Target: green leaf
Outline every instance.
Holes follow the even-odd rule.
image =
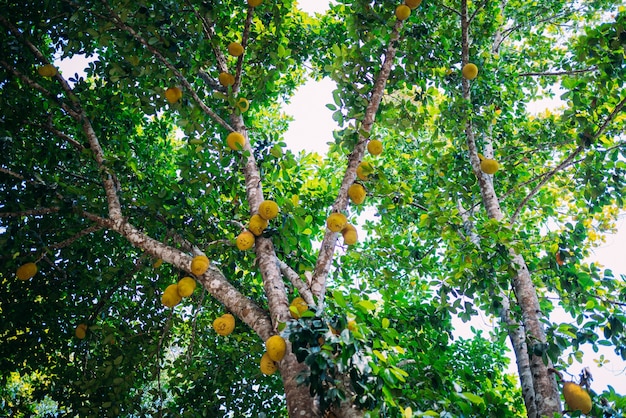
[[[387,318],[383,318],[382,321],[382,327],[383,329],[387,329],[389,327],[390,323],[389,319]]]
[[[466,399],[475,404],[483,404],[485,403],[483,398],[474,394],[470,392],[463,392],[458,395],[465,399]]]
[[[357,303],[357,307],[361,308],[364,311],[371,311],[375,310],[376,306],[374,303],[368,300],[362,300]]]
[[[334,301],[338,306],[342,308],[346,308],[347,305],[343,295],[340,291],[335,290],[335,291],[332,292]]]

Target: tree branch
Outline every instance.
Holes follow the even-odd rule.
[[[440,1],[439,4],[443,9],[447,10],[452,13],[455,14],[460,17],[461,15],[461,13],[459,11],[444,4],[443,1]]]
[[[578,155],[584,150],[584,146],[580,145],[563,161],[553,169],[546,173],[543,178],[528,194],[517,207],[511,219],[512,224],[516,222],[523,208],[533,196],[537,194],[540,189],[557,173],[572,164],[577,155]],[[592,139],[597,139],[605,131],[609,124],[622,110],[626,104],[626,97],[617,104],[611,113],[607,116],[602,124],[594,134]]]
[[[297,288],[301,297],[306,301],[309,306],[315,306],[315,302],[313,298],[312,294],[306,282],[302,280],[300,276],[290,267],[283,261],[279,259],[278,261],[281,272],[292,284],[296,288]]]
[[[74,242],[82,237],[102,229],[104,226],[97,224],[90,227],[84,229],[73,236],[61,242],[51,245],[50,244],[50,248],[60,249],[70,245]]]
[[[484,8],[487,3],[490,0],[483,0],[481,4],[477,6],[473,13],[471,15],[468,20],[468,23],[471,23],[474,19],[479,11],[483,8]]]
[[[26,180],[24,176],[11,170],[7,169],[3,167],[0,167],[0,172],[4,173],[8,175],[16,178],[20,180],[25,180],[28,182],[33,182],[31,181]]]
[[[254,14],[254,8],[249,5],[242,35],[242,45],[244,49],[244,53],[238,57],[236,65],[235,78],[235,82],[232,88],[233,90],[233,94],[238,94],[241,84],[241,80],[243,64],[243,61],[246,54],[246,50],[249,38],[250,31],[250,27],[252,23],[252,19]]]
[[[79,152],[84,150],[85,148],[84,146],[73,138],[63,132],[59,130],[53,125],[51,121],[48,121],[48,124],[40,126],[49,131],[60,138],[66,141],[75,148]]]
[[[71,86],[58,71],[55,77],[68,97],[72,98],[74,106],[78,109],[65,108],[75,120],[81,123],[83,130],[87,137],[96,162],[99,168],[107,199],[109,216],[113,218],[121,218],[121,206],[117,194],[118,184],[117,180],[105,164],[104,154],[100,145],[96,134],[86,114],[79,104],[73,93]],[[0,22],[10,30],[16,38],[26,45],[40,62],[47,62],[47,60],[37,47],[24,37],[17,27],[10,23],[2,16],[0,16]]]
[[[565,15],[566,14],[558,14],[540,19],[538,17],[544,14],[540,12],[536,14],[526,22],[507,28],[500,32],[500,36],[495,45],[495,52],[499,49],[501,45],[511,34],[520,29],[530,24],[535,26],[537,25],[555,20]]]
[[[576,148],[567,158],[560,163],[553,169],[543,175],[543,177],[539,183],[526,195],[520,204],[519,204],[511,218],[510,222],[512,224],[516,223],[517,219],[520,215],[521,211],[528,202],[554,175],[568,166],[572,164],[573,160],[583,151],[584,147],[581,145]]]
[[[50,208],[44,208],[27,210],[15,212],[0,212],[0,218],[9,218],[16,217],[33,216],[44,215],[58,212],[61,209],[58,207],[52,207]]]
[[[484,207],[487,212],[488,216],[497,220],[501,220],[504,216],[501,210],[500,206],[490,175],[483,173],[480,167],[480,161],[470,116],[466,116],[465,121],[465,130],[466,142],[468,149],[469,158],[473,172],[478,180]],[[461,53],[462,65],[463,66],[470,62],[469,55],[469,23],[467,15],[467,0],[462,0],[461,15],[462,49]],[[463,98],[468,108],[467,112],[471,113],[471,100],[470,81],[463,77],[462,80],[462,90]]]
[[[151,53],[170,70],[174,74],[201,109],[206,114],[223,127],[229,131],[235,131],[232,127],[204,103],[196,93],[194,88],[178,69],[163,56],[158,49],[149,44],[147,40],[136,32],[133,28],[128,25],[115,13],[106,0],[101,1],[110,14],[110,20],[105,16],[100,15],[92,11],[93,14],[106,20],[110,21],[119,29],[128,33]]]
[[[191,3],[189,0],[185,0],[185,2],[193,11],[197,19],[201,22],[204,34],[209,39],[211,47],[216,58],[217,62],[217,67],[220,72],[224,72],[227,71],[227,63],[224,55],[219,47],[219,42],[214,42],[216,37],[215,31],[213,26],[213,22],[209,21],[206,17],[202,16]]]
[[[403,22],[398,19],[393,28],[381,68],[374,85],[359,131],[359,139],[348,160],[348,165],[337,196],[331,210],[335,212],[341,212],[345,210],[348,203],[347,190],[354,182],[356,178],[356,171],[358,164],[362,161],[368,139],[367,137],[372,128],[375,118],[385,90],[385,86],[391,70],[396,52],[395,44],[399,38]],[[338,236],[338,233],[327,230],[321,244],[311,283],[311,289],[313,296],[317,298],[317,302],[319,309],[323,306],[326,287],[326,280],[329,273]]]
[[[49,99],[55,102],[73,118],[78,118],[78,112],[67,104],[67,103],[61,100],[48,90],[41,85],[24,74],[17,70],[11,66],[4,60],[0,60],[0,65],[6,69],[25,83],[27,87],[31,88],[40,92]],[[0,15],[0,22],[4,23],[2,21],[3,17]],[[17,34],[21,39],[21,35],[18,30]],[[45,60],[41,62],[46,62]]]
[[[273,334],[271,321],[265,311],[259,307],[251,300],[242,294],[228,281],[224,275],[215,265],[211,264],[207,272],[197,278],[206,290],[229,310],[243,321],[264,340]],[[191,256],[150,237],[123,219],[108,219],[83,211],[84,216],[104,227],[118,233],[134,246],[141,249],[156,258],[160,258],[181,270],[190,273],[191,269]]]
[[[585,69],[573,70],[565,71],[543,72],[533,72],[521,73],[517,75],[518,77],[527,76],[554,76],[569,75],[573,75],[582,73],[591,72],[597,70],[597,66],[595,66]]]
[[[540,321],[541,311],[530,273],[523,257],[509,247],[508,251],[516,272],[513,282],[515,296],[522,313],[521,322],[515,321],[514,328],[509,327],[508,334],[515,351],[519,374],[525,403],[529,417],[551,415],[555,412],[560,412],[560,403],[556,384],[547,372],[546,366],[541,358],[536,356],[529,358],[525,341],[529,339],[534,339],[545,344],[546,337]],[[470,85],[470,80],[462,77],[462,95],[469,112],[465,120],[465,126],[466,142],[473,171],[477,178],[483,204],[489,218],[501,221],[504,217],[499,200],[495,192],[491,175],[482,172],[473,130],[471,117],[472,107]],[[461,0],[462,65],[467,65],[470,55],[469,21],[467,15],[468,0]],[[511,319],[508,315],[501,315],[503,322],[509,324]],[[488,141],[485,151],[492,154],[491,145]],[[503,301],[509,302],[505,295]],[[501,34],[497,32],[496,39]]]

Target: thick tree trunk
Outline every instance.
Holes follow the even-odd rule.
[[[537,416],[537,406],[535,402],[535,393],[531,371],[530,358],[526,341],[526,335],[520,321],[515,318],[511,311],[511,303],[508,295],[501,291],[497,293],[493,290],[490,295],[494,298],[498,298],[501,302],[501,308],[499,314],[502,323],[505,324],[510,341],[515,355],[517,368],[521,383],[522,394],[527,410],[527,416],[532,417]],[[460,200],[456,203],[463,222],[464,230],[469,237],[471,242],[480,248],[481,244],[480,236],[477,233],[470,212],[464,209]],[[488,157],[492,157],[493,152],[491,150],[485,153]],[[490,143],[488,140],[489,148],[491,148]]]
[[[296,379],[299,374],[307,369],[303,363],[298,363],[295,355],[291,351],[290,345],[288,348],[289,352],[279,364],[279,369],[283,381],[288,413],[290,418],[299,418],[306,417],[317,418],[321,416],[316,405],[316,399],[310,395],[308,385],[298,385]]]
[[[513,282],[516,297],[522,312],[522,320],[526,334],[526,342],[530,349],[530,365],[535,393],[535,404],[537,408],[537,417],[552,416],[556,413],[561,413],[560,396],[555,376],[548,370],[553,367],[550,361],[544,362],[542,356],[533,354],[533,345],[538,344],[542,347],[546,342],[545,332],[540,321],[542,316],[536,291],[532,281],[530,273],[523,257],[509,249],[513,261],[517,266],[517,273]]]

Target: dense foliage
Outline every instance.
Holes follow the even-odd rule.
[[[285,416],[308,402],[311,414],[394,416],[535,417],[527,390],[551,392],[542,384],[504,373],[510,361],[505,339],[512,339],[517,359],[575,376],[593,360],[583,357],[581,347],[609,346],[626,361],[625,276],[584,261],[625,207],[626,10],[612,1],[480,2],[424,2],[404,21],[395,18],[396,1],[340,0],[324,15],[311,16],[299,10],[294,0],[266,0],[255,8],[242,1],[6,1],[0,7],[0,351],[0,414],[15,416]],[[292,153],[283,141],[289,122],[280,107],[306,79],[331,78],[337,85],[330,108],[337,126],[327,155]],[[195,277],[201,286],[172,310],[161,304],[164,289],[190,273],[190,256],[201,252],[211,259],[212,269]],[[263,199],[273,199],[281,210],[248,251],[239,251],[234,242]],[[274,376],[259,371],[264,339],[279,332],[293,347]],[[516,332],[527,327],[527,306],[519,287],[521,269],[528,270],[545,337],[530,331],[515,343]],[[594,416],[623,416],[626,406],[620,387],[596,393],[591,384]],[[478,332],[473,339],[455,338],[456,317],[465,322],[485,313],[502,321],[491,336]],[[341,210],[358,227],[359,243],[347,246],[325,227],[328,214]],[[89,66],[76,74],[46,74],[42,66],[76,56],[89,57]],[[237,316],[234,332],[224,338],[211,329],[214,319],[227,311]],[[355,180],[368,190],[364,205],[348,204],[347,189]],[[311,308],[298,319],[289,317],[288,300],[304,296]],[[562,107],[535,113],[530,103],[547,96],[562,98]],[[480,172],[478,152],[498,161],[500,169],[492,176]],[[243,150],[230,150],[225,139],[229,131],[246,132]],[[28,262],[37,262],[34,277],[19,281],[15,271]],[[468,59],[479,67],[477,79],[463,79],[461,69]],[[367,154],[366,143],[375,139],[384,143],[381,156]],[[229,42],[241,42],[246,52],[238,58],[226,53]],[[223,86],[217,77],[228,69],[235,77],[235,85]],[[168,101],[166,90],[175,86],[183,93],[180,100]],[[371,164],[366,176],[355,177],[361,159]],[[573,320],[561,322],[550,315],[563,309]],[[88,326],[84,339],[75,331],[79,323]]]

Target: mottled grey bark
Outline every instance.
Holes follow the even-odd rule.
[[[551,363],[545,364],[540,356],[533,356],[528,350],[528,343],[536,343],[545,344],[546,340],[545,332],[541,323],[541,312],[537,295],[528,268],[522,255],[516,253],[513,249],[509,249],[510,256],[516,268],[516,274],[512,283],[518,305],[522,313],[521,321],[523,328],[515,325],[507,329],[516,355],[521,357],[517,359],[518,371],[521,385],[526,391],[524,397],[528,418],[550,417],[561,412],[560,397],[556,380],[549,370]],[[500,203],[494,188],[491,176],[482,172],[473,130],[471,119],[467,118],[465,124],[466,140],[470,162],[474,173],[477,177],[484,207],[489,217],[501,222],[505,217],[501,210]],[[467,0],[461,0],[462,58],[462,65],[469,63],[470,34],[469,36],[470,23],[468,15]],[[469,107],[471,102],[470,81],[463,77],[462,82],[463,97],[467,102]],[[509,309],[503,319],[512,320]]]

